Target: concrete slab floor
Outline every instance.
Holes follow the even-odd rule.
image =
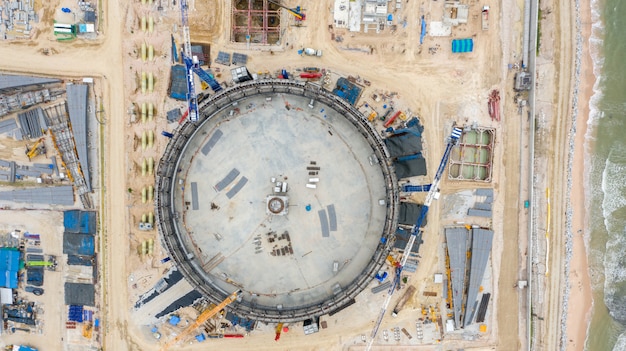
[[[201,257],[205,270],[210,271],[214,283],[226,291],[234,291],[238,286],[249,293],[241,296],[253,301],[256,306],[292,307],[316,304],[332,296],[337,283],[342,288],[349,286],[367,266],[375,251],[384,227],[387,207],[378,205],[379,200],[387,197],[382,170],[378,164],[371,165],[368,158],[374,151],[355,127],[329,106],[316,102],[314,108],[308,107],[309,98],[281,93],[248,97],[223,110],[205,123],[191,141],[180,162],[176,189],[173,195],[176,212],[180,214],[179,228],[196,247],[196,256]],[[288,214],[283,216],[267,214],[267,196],[275,191],[271,178],[288,183]],[[327,212],[332,204],[336,215],[336,231],[330,231],[329,237],[323,237],[319,211]],[[223,134],[206,154],[201,150],[218,130]],[[191,205],[193,196],[197,196],[198,209],[194,210]],[[191,183],[195,183],[197,195],[192,194]],[[315,184],[316,188],[308,188],[306,184]],[[229,183],[218,192],[225,181]],[[313,171],[307,167],[320,167]],[[309,178],[318,178],[317,183]]]

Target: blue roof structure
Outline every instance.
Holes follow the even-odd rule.
[[[342,77],[337,80],[336,88],[335,88],[332,93],[346,100],[353,105],[355,104],[361,93],[361,88],[352,83],[345,78]]]
[[[174,326],[178,325],[180,321],[180,317],[176,316],[177,315],[172,315],[169,320],[169,324],[173,325]]]
[[[473,39],[469,38],[465,38],[467,39],[453,39],[452,42],[452,52],[455,53],[461,53],[472,52],[473,50]]]
[[[64,212],[64,222],[65,232],[69,233],[92,234],[92,235],[96,233],[96,212],[92,211],[70,210]]]
[[[19,347],[18,351],[39,351],[36,349],[28,346],[24,346],[23,345],[19,346]]]
[[[20,252],[14,249],[8,248],[0,248],[0,287],[9,288],[13,289],[18,287],[18,281],[17,274],[19,270],[19,266]]]
[[[187,82],[186,69],[184,65],[172,65],[171,70],[170,97],[174,99],[181,100],[186,100],[188,91],[187,86]]]

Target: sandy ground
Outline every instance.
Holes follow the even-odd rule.
[[[63,290],[63,272],[67,266],[62,258],[63,250],[63,214],[58,211],[44,211],[16,209],[17,210],[1,210],[0,215],[0,233],[4,234],[17,229],[23,233],[27,231],[31,233],[40,234],[41,244],[38,248],[44,249],[44,255],[56,255],[58,263],[56,271],[45,270],[44,274],[43,295],[37,296],[22,291],[19,296],[29,301],[33,301],[43,308],[44,313],[37,318],[43,322],[42,334],[35,333],[28,335],[21,331],[11,335],[2,335],[0,345],[4,345],[26,341],[32,346],[43,350],[51,343],[60,345],[61,339],[65,334],[66,330],[62,328],[66,318]]]
[[[593,88],[596,78],[593,72],[593,64],[589,49],[589,40],[591,32],[591,7],[589,1],[581,1],[581,18],[583,42],[582,57],[581,83],[578,102],[579,106],[576,130],[574,162],[572,174],[573,187],[570,200],[573,210],[573,217],[572,230],[574,237],[573,252],[568,280],[570,287],[570,293],[567,324],[567,350],[584,350],[587,331],[591,313],[592,302],[591,287],[585,240],[588,227],[586,206],[588,199],[585,198],[585,137],[589,112],[589,102],[593,92]]]
[[[409,28],[395,33],[361,34],[354,38],[343,30],[344,43],[331,42],[328,26],[332,21],[332,0],[307,3],[307,26],[301,28],[287,27],[283,47],[273,54],[267,51],[245,50],[245,45],[229,43],[230,9],[217,1],[195,4],[196,12],[191,13],[192,39],[210,42],[214,45],[213,54],[222,49],[250,54],[250,71],[272,70],[317,65],[344,74],[360,75],[378,89],[398,92],[402,101],[421,117],[425,125],[426,155],[429,169],[435,169],[443,151],[443,140],[453,120],[499,127],[499,132],[494,169],[494,186],[504,198],[504,209],[496,214],[493,225],[496,230],[506,234],[494,247],[494,276],[500,276],[498,290],[494,297],[498,302],[493,313],[497,315],[497,322],[491,330],[490,339],[499,336],[497,349],[514,350],[520,347],[519,305],[520,297],[509,292],[521,276],[520,267],[523,262],[522,245],[516,238],[520,222],[501,219],[523,217],[519,210],[520,172],[517,166],[521,163],[523,119],[518,117],[510,93],[503,97],[504,127],[490,120],[487,114],[486,97],[492,88],[510,91],[511,74],[506,72],[506,64],[520,59],[514,55],[520,51],[520,0],[514,8],[500,9],[500,2],[490,1],[493,21],[488,32],[480,31],[480,18],[471,18],[472,23],[455,34],[460,37],[474,36],[476,43],[476,52],[460,56],[450,53],[449,38],[426,37],[423,48],[414,45],[419,39],[418,17],[421,11],[429,11],[441,3],[422,0],[403,4]],[[3,58],[2,68],[13,71],[70,76],[96,76],[102,91],[106,123],[103,131],[105,155],[102,160],[106,178],[103,190],[106,194],[101,215],[105,227],[102,245],[102,274],[107,278],[102,299],[106,309],[103,321],[104,347],[111,350],[146,350],[155,348],[129,318],[129,304],[134,293],[129,292],[129,274],[135,270],[157,269],[152,266],[153,259],[141,260],[136,254],[136,244],[155,233],[137,233],[135,219],[151,207],[137,200],[136,191],[152,181],[136,177],[136,166],[145,155],[158,157],[164,141],[159,141],[155,149],[142,153],[135,142],[138,133],[149,128],[156,132],[163,126],[162,119],[149,125],[131,123],[127,110],[132,102],[153,101],[159,117],[170,106],[162,101],[166,79],[167,59],[150,64],[140,63],[133,49],[144,40],[154,44],[158,56],[165,55],[168,44],[155,34],[144,38],[137,28],[140,15],[155,14],[157,33],[168,31],[177,22],[178,14],[175,8],[162,17],[146,5],[126,0],[104,2],[105,24],[102,39],[92,42],[57,43],[45,35],[28,45],[14,44],[0,46],[0,54]],[[208,345],[233,349],[303,349],[302,345],[309,349],[361,348],[355,340],[370,332],[376,315],[358,319],[349,314],[335,320],[336,328],[324,331],[312,338],[293,333],[285,335],[279,346],[266,333],[235,341],[223,340]],[[429,221],[420,269],[411,279],[419,284],[436,269],[439,240],[431,240],[439,235],[439,206],[434,206]],[[142,100],[138,97],[136,76],[138,69],[158,73],[156,92]],[[296,49],[308,45],[325,50],[322,58],[297,56]],[[450,193],[461,188],[474,188],[473,184],[456,184],[444,180],[444,193]],[[372,55],[344,49],[350,45],[359,46],[366,44],[374,49]],[[211,10],[211,21],[204,21],[200,10]],[[378,296],[375,301],[363,302],[376,308],[383,299]],[[390,327],[397,323],[386,317],[382,328]],[[45,48],[52,48],[53,55],[43,56],[40,52]],[[433,55],[424,49],[437,46],[441,48]],[[561,110],[565,112],[569,95],[565,94]],[[562,134],[553,145],[566,145]],[[568,81],[563,79],[561,89],[567,93]],[[473,1],[471,11],[479,11],[480,5]],[[554,171],[554,182],[564,180]],[[563,192],[554,202],[564,203]],[[572,31],[565,31],[562,43]],[[508,28],[510,23],[515,23],[513,32]],[[372,90],[366,90],[364,96],[371,94]],[[558,285],[551,289],[559,293]],[[572,71],[561,66],[563,72]],[[519,255],[518,260],[507,259]]]

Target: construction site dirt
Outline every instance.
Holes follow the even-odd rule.
[[[216,348],[234,350],[342,350],[431,349],[513,350],[527,347],[526,292],[519,283],[526,280],[527,216],[519,196],[534,184],[527,184],[528,106],[521,103],[526,93],[513,91],[514,70],[507,63],[521,61],[524,1],[469,3],[453,10],[436,1],[381,1],[386,10],[376,15],[375,2],[331,0],[306,2],[257,0],[191,1],[187,2],[188,28],[181,24],[180,1],[121,0],[93,3],[98,9],[95,34],[58,41],[52,18],[72,20],[74,13],[87,11],[65,1],[33,4],[38,17],[28,38],[3,42],[0,51],[2,73],[52,78],[89,86],[88,165],[69,170],[82,154],[68,158],[72,145],[56,150],[51,136],[45,136],[47,150],[58,155],[61,170],[68,170],[76,199],[72,205],[19,204],[0,200],[0,235],[19,227],[33,231],[25,224],[41,222],[55,230],[48,254],[62,256],[60,270],[68,270],[61,242],[64,209],[92,209],[98,212],[96,310],[99,324],[75,332],[62,305],[63,285],[47,279],[43,299],[45,310],[43,335],[31,336],[20,331],[0,338],[6,345],[32,340],[32,346],[51,351],[96,346],[108,350],[132,350]],[[223,91],[194,76],[200,120],[212,118],[191,147],[197,151],[177,157],[174,165],[163,165],[163,154],[180,151],[176,138],[188,132],[188,101],[171,99],[170,74],[175,56],[186,55],[185,30],[194,44],[204,45],[207,72]],[[475,265],[470,245],[462,254],[468,272],[463,289],[476,290],[478,297],[463,307],[463,318],[454,326],[451,265],[457,263],[444,238],[451,227],[470,242],[484,229],[494,233],[484,262],[485,276],[473,282],[469,271]],[[396,278],[405,242],[415,230],[388,213],[388,208],[397,204],[429,204],[428,219],[414,253]],[[413,116],[419,121],[419,152],[391,157],[367,145],[385,140],[408,128]],[[468,135],[490,135],[488,143],[460,138],[462,145],[452,145],[451,162],[455,167],[433,190],[403,191],[405,185],[430,185],[440,164],[454,132],[453,125]],[[21,141],[0,133],[0,159],[32,165],[26,154],[38,147],[38,138]],[[372,138],[345,121],[325,104],[308,97],[307,88],[344,104],[376,135]],[[217,294],[208,297],[180,262],[198,260]],[[242,292],[177,345],[168,344],[235,291]],[[422,158],[427,174],[386,178],[386,167],[398,172],[400,163]],[[181,254],[165,246],[163,222],[170,219],[183,231]],[[535,169],[541,180],[552,179],[554,197],[564,203],[563,178]],[[321,305],[309,318],[286,317],[291,307]],[[473,51],[453,54],[451,39],[472,39]],[[286,77],[295,83],[290,92],[263,91],[262,85],[280,84]],[[388,282],[398,285],[380,321],[376,320],[391,289],[374,289]],[[454,22],[466,12],[466,22],[450,25],[450,36],[437,36],[446,18]],[[249,321],[264,309],[286,319],[258,318],[257,324]],[[239,54],[237,62],[216,60],[219,52]],[[155,207],[163,196],[171,196],[174,206],[164,209]],[[489,6],[489,27],[483,31],[482,7]],[[173,172],[166,191],[161,187],[167,167]],[[336,311],[324,304],[349,296]],[[544,303],[552,319],[558,316],[554,302]],[[49,101],[35,105],[46,111],[62,101]],[[253,311],[236,315],[238,303]],[[91,190],[79,179],[89,173]],[[556,339],[557,332],[546,327],[541,331]],[[550,119],[541,126],[546,134],[554,122]],[[550,151],[544,148],[538,151],[544,162]],[[431,33],[425,34],[420,21],[427,21]],[[372,260],[378,268],[362,273]],[[350,284],[359,285],[358,293],[351,295]],[[0,119],[18,118],[15,110]],[[56,128],[55,139],[68,128]],[[31,179],[28,187],[44,186]],[[316,55],[307,55],[305,49],[314,48]],[[557,32],[551,25],[543,33]],[[379,322],[381,332],[371,334]],[[564,149],[553,152],[563,158]]]

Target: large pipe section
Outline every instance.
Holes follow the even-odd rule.
[[[147,76],[145,72],[142,72],[141,75],[141,89],[142,93],[144,93],[146,92],[147,80]]]
[[[148,61],[153,61],[154,57],[154,48],[152,44],[151,43],[148,47]]]
[[[152,72],[148,73],[148,92],[151,93],[153,92],[154,84],[154,76]]]

